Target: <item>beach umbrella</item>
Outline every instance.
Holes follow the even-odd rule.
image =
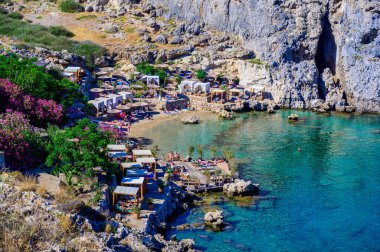
[[[125,89],[129,89],[131,87],[127,85],[118,85],[117,87],[116,85],[116,89],[121,90]]]
[[[146,86],[150,89],[158,89],[159,87],[159,86],[155,84],[151,84]]]
[[[103,76],[108,74],[108,72],[102,71],[98,72],[96,72],[95,75],[98,76]]]
[[[138,89],[143,89],[143,86],[141,85],[131,85],[131,88]]]
[[[124,111],[130,110],[132,106],[130,105],[120,105],[116,107],[118,109]]]
[[[137,103],[133,103],[132,106],[135,107],[143,107],[148,106],[148,103],[144,102],[135,102]]]
[[[117,114],[123,111],[119,110],[120,109],[110,109],[112,110],[108,110],[107,113],[110,114]]]
[[[91,91],[90,92],[96,93],[100,93],[106,90],[102,89],[103,88],[93,88],[89,90]]]

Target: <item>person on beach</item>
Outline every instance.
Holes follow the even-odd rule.
[[[132,124],[128,123],[127,128],[128,128],[128,132],[131,132],[131,125]]]

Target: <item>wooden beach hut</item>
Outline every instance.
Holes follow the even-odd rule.
[[[143,158],[138,158],[135,160],[143,165],[149,165],[149,171],[153,172],[153,179],[156,180],[156,176],[157,164],[156,159],[152,157],[141,157]]]
[[[139,200],[138,193],[140,189],[137,187],[131,187],[121,186],[117,186],[113,192],[112,203],[113,212],[115,210],[115,206],[117,201],[120,196],[123,196],[125,200],[133,205],[137,205],[139,202]]]
[[[120,165],[121,171],[124,177],[126,173],[124,172],[128,169],[142,169],[143,167],[144,166],[140,163],[136,162],[132,162],[128,163],[121,163]]]
[[[121,185],[124,186],[136,187],[140,189],[140,200],[143,200],[145,191],[147,191],[147,185],[145,177],[123,177],[121,181]]]
[[[141,150],[135,149],[133,150],[132,151],[132,161],[135,162],[136,162],[136,159],[139,158],[147,157],[151,157],[153,156],[151,151],[149,150]]]

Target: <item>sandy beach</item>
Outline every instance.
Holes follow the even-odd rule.
[[[169,115],[164,113],[160,111],[160,114],[154,115],[153,119],[152,120],[146,119],[132,124],[131,129],[131,131],[129,135],[131,137],[137,138],[144,137],[145,133],[149,132],[150,131],[154,128],[161,124],[168,123],[172,121],[175,121],[180,120],[184,117],[190,115],[195,115],[201,118],[201,119],[208,116],[213,113],[212,112],[204,111],[183,111],[180,113],[176,115]]]

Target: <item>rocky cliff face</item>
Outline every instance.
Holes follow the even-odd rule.
[[[254,51],[257,57],[269,65],[268,71],[270,75],[270,79],[266,84],[265,90],[271,94],[273,99],[284,107],[301,108],[311,108],[319,104],[327,105],[332,109],[338,108],[343,111],[347,105],[353,106],[360,112],[380,112],[380,38],[379,34],[380,26],[380,2],[372,0],[251,0],[146,0],[144,2],[165,10],[163,15],[167,18],[178,18],[191,23],[197,23],[203,26],[241,35],[246,42],[245,46]]]

